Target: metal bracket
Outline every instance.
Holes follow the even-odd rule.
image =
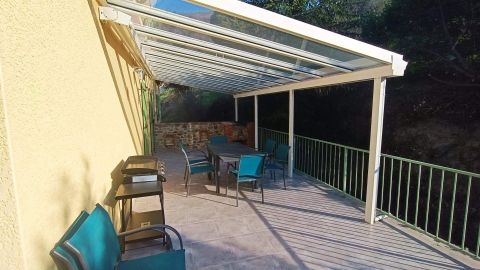
[[[107,21],[111,21],[120,24],[128,26],[130,26],[131,22],[131,16],[119,11],[114,9],[115,8],[100,6],[99,9],[99,16],[100,20]]]

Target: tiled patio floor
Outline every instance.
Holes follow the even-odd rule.
[[[166,163],[168,171],[165,187],[166,222],[180,231],[185,243],[188,269],[473,269],[480,269],[480,262],[435,242],[429,238],[405,227],[390,218],[370,226],[363,221],[363,209],[359,203],[344,197],[339,193],[322,184],[297,176],[287,182],[287,190],[282,189],[279,181],[275,183],[269,179],[265,194],[265,204],[261,204],[261,197],[258,190],[253,192],[247,186],[241,189],[239,207],[235,207],[234,188],[229,190],[229,196],[225,197],[224,181],[222,181],[221,195],[215,194],[214,188],[205,175],[194,176],[190,197],[186,198],[183,183],[183,174],[184,162],[180,153],[172,151],[164,151],[158,154]],[[134,210],[139,211],[151,210],[159,207],[158,198],[145,198],[134,203]],[[130,253],[155,253],[154,247],[134,251]]]

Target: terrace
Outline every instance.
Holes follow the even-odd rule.
[[[116,195],[126,178],[122,170],[126,158],[133,155],[156,155],[166,163],[165,204],[166,223],[178,229],[185,241],[186,265],[190,269],[480,269],[480,204],[475,198],[480,189],[480,174],[435,165],[382,153],[383,118],[387,79],[402,76],[408,65],[402,55],[234,0],[98,0],[58,2],[53,6],[43,3],[33,5],[7,0],[0,5],[0,139],[0,206],[1,220],[0,269],[55,269],[55,263],[49,255],[67,242],[62,236],[80,213],[85,214],[93,208],[102,210],[104,220],[113,233],[125,230],[124,205]],[[225,167],[221,167],[220,193],[205,175],[193,175],[191,196],[186,197],[183,179],[185,161],[178,150],[154,148],[155,126],[158,122],[159,96],[168,84],[231,95],[236,123],[239,119],[239,99],[253,99],[252,148],[262,150],[268,138],[283,144],[288,151],[287,188],[265,175],[265,203],[261,203],[259,190],[241,185],[239,207],[235,207],[234,191],[225,196]],[[295,131],[295,93],[355,82],[371,82],[372,99],[369,146],[361,149],[303,136]],[[288,102],[288,129],[279,131],[259,127],[259,96],[285,92]],[[163,250],[158,240],[152,240],[147,248],[131,244],[127,246],[126,258],[144,257]],[[133,210],[140,213],[159,208],[158,198],[134,198]],[[84,238],[95,243],[86,248],[101,247],[92,256],[100,260],[107,249],[87,234]],[[206,141],[210,135],[221,135],[221,131],[207,129],[197,134]],[[75,265],[83,262],[77,252],[69,255]],[[117,248],[112,260],[112,268],[118,268]],[[183,141],[171,134],[170,145]],[[160,182],[153,182],[161,195]],[[107,232],[90,225],[94,232]]]
[[[182,152],[166,149],[159,152],[158,156],[165,161],[168,168],[165,193],[166,222],[179,230],[186,243],[188,269],[465,269],[478,268],[480,264],[475,260],[405,226],[401,222],[388,218],[373,225],[365,223],[363,219],[364,211],[362,203],[343,194],[334,188],[304,175],[296,174],[287,180],[287,190],[282,189],[284,185],[267,178],[268,185],[265,189],[265,204],[261,203],[259,190],[252,191],[249,185],[241,189],[239,207],[235,207],[234,191],[225,196],[224,181],[222,181],[221,195],[215,193],[215,186],[204,176],[195,176],[192,181],[191,196],[186,197],[183,179],[184,162]],[[150,197],[135,201],[134,211],[148,211],[159,207],[157,198]],[[154,253],[158,250],[155,246],[127,251],[127,256],[134,257]]]

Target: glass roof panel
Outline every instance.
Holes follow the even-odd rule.
[[[330,59],[335,62],[337,61],[354,70],[378,65],[380,62],[372,59],[368,59],[362,56],[351,53],[310,40],[287,33],[236,17],[216,11],[191,3],[181,0],[128,0],[135,2],[200,21],[229,29],[270,41],[308,52],[320,55]],[[233,44],[204,35],[196,36],[192,33],[178,32],[182,30],[169,28],[171,26],[157,26],[158,21],[144,25],[148,25],[181,34],[210,41],[227,46],[237,48],[238,44]],[[296,59],[286,59],[280,56],[271,53],[267,56],[277,59],[295,63]],[[266,52],[259,51],[254,48],[246,48],[245,46],[239,48],[243,50],[262,55]],[[351,60],[364,60],[362,65],[357,66],[348,64]]]
[[[107,0],[113,7],[130,15],[135,39],[143,55],[159,77],[162,71],[171,78],[194,76],[199,82],[203,78],[217,80],[215,83],[239,87],[238,91],[249,91],[248,85],[256,85],[260,87],[276,86],[369,68],[385,65],[389,61],[363,51],[344,47],[328,39],[310,37],[307,32],[295,31],[285,28],[281,31],[273,25],[279,25],[282,20],[263,21],[263,16],[242,15],[251,20],[239,18],[234,8],[223,9],[219,2],[215,10],[181,0]],[[317,29],[311,28],[312,33]],[[372,55],[367,57],[362,55]]]

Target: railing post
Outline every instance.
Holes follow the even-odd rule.
[[[288,173],[289,177],[293,177],[294,159],[294,108],[294,91],[290,89],[289,94],[289,122],[288,143],[290,147],[290,148],[288,160]]]
[[[234,102],[235,106],[235,122],[238,122],[238,98],[235,97],[234,99],[235,103]]]
[[[365,221],[370,224],[375,223],[377,199],[378,188],[378,184],[380,165],[381,146],[383,126],[384,104],[385,100],[386,78],[375,78],[374,81],[372,107],[370,143],[369,160],[368,167],[367,190],[367,195],[365,209]]]
[[[344,193],[346,193],[347,179],[347,175],[348,157],[348,149],[346,148],[344,148],[343,163],[343,184],[342,189]]]

